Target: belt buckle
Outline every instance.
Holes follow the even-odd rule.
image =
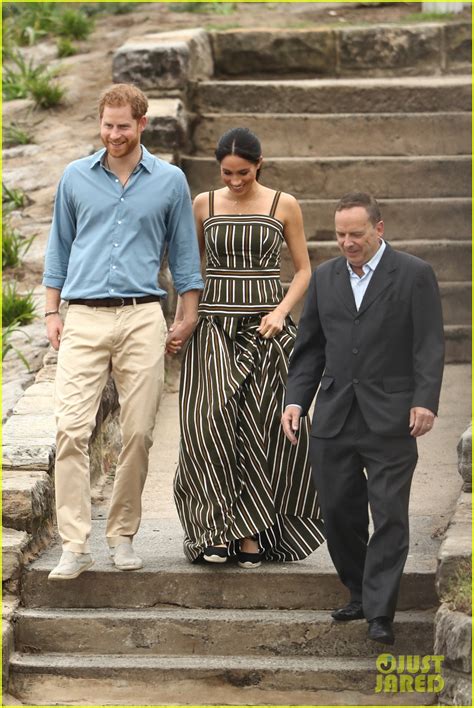
[[[124,307],[125,305],[125,299],[122,297],[120,297],[116,299],[121,300],[121,304],[117,306],[120,307]]]

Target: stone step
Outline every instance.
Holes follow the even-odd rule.
[[[378,199],[384,221],[387,237],[390,241],[420,239],[429,240],[471,240],[471,199],[451,197],[449,198],[407,199]],[[303,214],[307,240],[334,240],[334,214],[338,199],[301,199],[300,204]]]
[[[15,653],[12,658],[10,670],[10,692],[28,705],[74,704],[85,705],[136,705],[138,701],[142,705],[243,705],[340,705],[346,691],[356,697],[358,692],[367,693],[372,704],[393,705],[392,698],[397,694],[389,694],[390,701],[386,701],[386,695],[374,693],[378,673],[374,658],[351,658],[206,656],[205,661],[200,657],[180,657],[54,654],[32,655]],[[406,693],[400,704],[412,704],[413,693]],[[362,695],[356,703],[367,706],[367,701]],[[427,704],[434,695],[422,694]]]
[[[212,80],[196,83],[191,94],[191,106],[199,113],[212,112],[245,113],[250,109],[255,113],[274,113],[278,111],[284,113],[394,113],[456,111],[471,111],[471,75],[464,75],[372,78],[350,79],[346,78],[294,80],[285,79],[267,80]]]
[[[470,362],[472,357],[472,328],[468,325],[445,325],[444,329],[446,342],[445,363],[448,364]]]
[[[170,655],[234,655],[237,646],[240,654],[247,656],[378,656],[381,648],[367,639],[367,622],[335,623],[327,611],[226,610],[222,609],[199,610],[178,608],[168,609],[149,608],[140,610],[18,609],[15,618],[15,646],[18,651],[29,653],[57,653],[116,654],[119,648],[125,654]],[[433,628],[434,610],[421,612],[400,612],[396,617],[397,653],[430,655],[433,648]]]
[[[449,282],[440,282],[440,290],[442,301],[444,322],[447,324],[470,325],[471,321],[471,283]],[[292,317],[298,322],[302,309],[304,300],[302,300],[292,309]],[[285,291],[289,288],[289,283],[284,283],[284,287]]]
[[[471,161],[470,156],[430,157],[336,157],[317,158],[309,157],[287,158],[270,158],[266,160],[263,168],[262,181],[292,194],[297,198],[338,199],[343,193],[355,189],[372,193],[378,198],[409,198],[470,197]],[[222,186],[215,159],[202,157],[182,156],[181,164],[193,192],[199,192]]]
[[[404,251],[420,258],[431,264],[439,282],[447,281],[452,282],[469,282],[471,277],[471,248],[468,241],[447,241],[414,240],[410,241],[396,241],[396,250]],[[321,241],[323,242],[307,242],[312,269],[323,262],[341,254],[336,242]],[[288,249],[285,244],[282,249],[281,272],[281,278],[283,282],[289,282],[293,276],[293,266]]]
[[[265,157],[280,156],[292,157],[303,156],[370,156],[463,155],[471,152],[471,114],[466,112],[412,113],[379,113],[375,114],[353,113],[340,114],[290,113],[273,113],[257,114],[252,106],[252,112],[244,114],[232,113],[205,113],[196,120],[192,136],[193,143],[196,154],[208,156],[213,154],[219,138],[228,128],[244,125],[259,137]]]
[[[117,570],[110,559],[105,542],[105,521],[93,520],[91,540],[95,566],[72,582],[51,582],[47,580],[48,573],[55,566],[60,555],[60,549],[56,546],[50,547],[25,570],[22,577],[21,599],[23,606],[30,608],[132,608],[153,607],[165,609],[171,607],[210,609],[247,609],[330,610],[347,602],[347,592],[338,579],[325,544],[305,560],[295,563],[264,563],[256,572],[240,569],[234,561],[218,567],[205,563],[190,564],[181,551],[183,531],[176,519],[144,519],[134,543],[138,553],[144,560],[145,566],[132,574]],[[439,541],[430,537],[430,517],[414,517],[411,522],[411,536],[424,540],[414,546],[409,554],[402,581],[398,610],[428,609],[438,605],[434,582]]]

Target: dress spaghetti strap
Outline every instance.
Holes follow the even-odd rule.
[[[215,216],[214,215],[214,190],[210,190],[208,194],[209,200],[209,217]]]
[[[281,191],[277,191],[274,196],[274,197],[269,214],[270,217],[274,217],[278,204],[281,193]]]

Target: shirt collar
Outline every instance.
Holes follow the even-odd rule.
[[[382,239],[380,239],[381,245],[373,256],[368,262],[363,265],[364,274],[370,271],[374,271],[378,265],[382,257],[386,247],[386,242]],[[352,269],[349,262],[345,261],[350,274],[356,275]]]
[[[142,155],[141,159],[139,163],[141,165],[150,173],[152,172],[154,165],[154,158],[152,154],[142,145]],[[106,152],[106,148],[102,148],[99,150],[90,157],[90,165],[89,165],[91,169],[97,165],[102,163]]]

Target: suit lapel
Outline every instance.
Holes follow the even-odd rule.
[[[339,297],[351,313],[355,316],[357,313],[354,296],[350,282],[350,277],[345,258],[341,257],[337,262],[335,272],[336,276],[335,281],[335,288]]]
[[[361,314],[392,284],[394,273],[397,267],[395,261],[394,252],[387,242],[386,248],[379,263],[374,272],[368,286],[363,298],[358,312]]]

